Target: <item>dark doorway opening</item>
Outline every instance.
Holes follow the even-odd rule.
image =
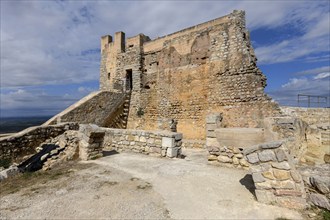
[[[133,89],[132,74],[132,69],[128,69],[127,71],[126,69],[126,91],[131,91]]]

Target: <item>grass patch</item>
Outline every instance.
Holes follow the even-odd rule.
[[[321,214],[322,213],[323,220],[330,220],[330,211],[326,210],[322,210]]]

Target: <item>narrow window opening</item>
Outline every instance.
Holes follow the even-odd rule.
[[[132,69],[128,69],[127,71],[126,69],[126,83],[125,87],[126,91],[131,91],[133,89],[132,74]]]
[[[108,80],[110,80],[110,76],[111,76],[110,72],[108,72]]]

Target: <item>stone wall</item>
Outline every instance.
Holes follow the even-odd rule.
[[[103,144],[105,133],[104,131],[99,130],[97,126],[95,125],[86,124],[84,125],[80,125],[78,138],[79,136],[79,158],[83,160],[87,160],[96,159],[103,156]]]
[[[8,137],[0,138],[0,160],[8,159],[13,162],[18,162],[22,161],[23,157],[32,154],[36,153],[36,148],[43,142],[47,139],[58,136],[68,130],[78,130],[79,126],[77,123],[62,123],[57,125],[41,126],[31,127],[13,135]]]
[[[243,11],[235,11],[229,15],[151,41],[145,35],[137,35],[135,40],[127,40],[128,44],[119,50],[117,45],[123,45],[124,38],[120,37],[115,38],[113,43],[109,36],[105,42],[102,37],[101,84],[101,89],[113,91],[126,91],[128,81],[132,78],[132,89],[131,104],[128,121],[128,128],[133,129],[153,130],[160,129],[168,119],[174,119],[178,121],[178,132],[184,133],[186,139],[205,139],[205,118],[207,114],[214,112],[222,112],[224,116],[223,127],[263,127],[263,118],[279,114],[278,106],[263,92],[266,85],[266,78],[256,65],[256,58],[249,38],[249,34],[245,27],[245,15]],[[118,34],[123,36],[122,31]]]
[[[196,140],[186,139],[182,139],[182,148],[194,149],[198,148],[200,149],[204,149],[205,147],[205,140]]]
[[[45,125],[54,124],[64,122],[76,122],[82,124],[91,123],[96,124],[99,126],[107,126],[111,124],[113,119],[114,119],[113,114],[115,114],[119,108],[121,108],[124,103],[126,94],[122,93],[117,93],[106,91],[99,91],[90,94],[77,102],[60,113],[56,115],[46,122]]]
[[[289,107],[281,106],[281,110],[285,115],[299,118],[306,122],[308,125],[323,124],[330,124],[330,108],[313,108],[293,107]]]
[[[131,151],[133,152],[162,157],[180,157],[181,153],[182,138],[182,134],[173,132],[163,131],[153,131],[131,130],[104,128],[99,128],[105,133],[103,145],[103,150],[115,150],[119,152],[126,151]]]
[[[248,169],[249,165],[243,156],[243,146],[226,146],[222,144],[217,138],[216,130],[222,125],[222,119],[223,119],[221,114],[209,114],[206,119],[206,148],[209,152],[208,161],[213,164],[229,167],[243,168]]]
[[[244,156],[250,164],[250,170],[256,188],[255,193],[256,197],[259,202],[270,204],[276,204],[283,207],[299,209],[304,209],[306,206],[306,195],[303,181],[301,175],[296,170],[291,156],[287,150],[284,143],[279,141],[275,142],[264,143],[247,148],[243,150]]]

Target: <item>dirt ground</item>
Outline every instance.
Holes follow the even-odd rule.
[[[164,219],[168,218],[175,219],[274,219],[278,218],[297,219],[303,219],[298,212],[279,207],[261,204],[255,201],[250,183],[248,172],[243,170],[232,169],[208,165],[203,151],[190,150],[185,152],[187,156],[185,159],[173,159],[159,158],[137,154],[127,153],[114,154],[108,153],[106,157],[86,162],[75,162],[65,163],[61,167],[45,172],[40,172],[19,175],[0,183],[0,219],[111,219]]]

